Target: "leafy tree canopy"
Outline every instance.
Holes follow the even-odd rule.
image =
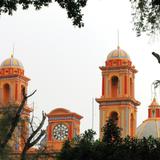
[[[75,142],[74,140],[70,142],[69,140],[66,141],[63,146],[62,150],[58,156],[58,160],[90,160],[92,156],[92,148],[94,144],[94,138],[95,132],[93,130],[89,129],[90,130],[85,131],[83,135],[82,133]]]
[[[94,133],[94,132],[90,130],[86,131],[85,132],[84,134],[80,135],[80,139],[76,143],[67,140],[64,144],[64,145],[58,157],[58,160],[105,160],[103,159],[110,160],[159,160],[160,158],[160,139],[154,139],[153,137],[143,138],[142,139],[132,138],[128,136],[124,138],[119,138],[120,132],[120,128],[118,128],[114,122],[110,119],[104,127],[104,136],[106,136],[111,140],[109,141],[105,139],[104,137],[102,141],[93,139]],[[115,136],[112,135],[117,135]]]
[[[152,35],[160,32],[160,1],[158,0],[130,0],[132,7],[132,13],[133,19],[134,29],[136,32],[138,37],[139,36],[143,33],[141,32],[145,32],[149,35]]]
[[[50,0],[0,0],[0,14],[5,13],[12,15],[14,11],[16,11],[19,5],[20,6],[24,9],[24,10],[29,8],[30,6],[34,6],[36,10],[38,10],[45,6],[50,6],[48,5],[54,1]],[[84,25],[84,23],[82,21],[83,14],[81,12],[81,8],[82,8],[86,6],[87,0],[53,0],[56,2],[60,5],[60,7],[66,10],[67,12],[68,18],[72,19],[73,25],[75,25],[79,27],[83,27]]]
[[[2,142],[3,138],[9,130],[9,128],[11,125],[12,118],[14,117],[15,113],[15,112],[14,108],[11,108],[11,106],[6,106],[4,112],[3,110],[3,115],[0,111],[0,143]],[[11,146],[8,143],[5,148],[0,148],[0,160],[4,160],[7,159],[9,160],[10,158],[8,152],[9,154],[12,150]]]
[[[116,122],[112,119],[109,119],[103,128],[103,137],[102,141],[108,143],[112,143],[117,142],[121,140],[121,131],[122,129],[118,127]]]

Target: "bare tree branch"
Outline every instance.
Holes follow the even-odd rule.
[[[33,91],[30,95],[27,96],[25,93],[25,87],[24,89],[23,96],[27,98],[27,99],[32,96],[34,95],[37,90]]]
[[[41,130],[41,131],[37,138],[32,142],[30,144],[28,147],[30,148],[39,142],[39,141],[42,137],[43,136],[47,133],[46,132],[45,130]]]
[[[17,125],[20,120],[21,113],[23,109],[28,98],[32,96],[34,93],[35,95],[36,90],[29,95],[27,96],[25,92],[25,89],[23,89],[23,99],[17,111],[15,116],[12,121],[11,126],[8,132],[2,141],[1,143],[0,141],[0,150],[5,148],[6,145],[11,138],[15,129]]]
[[[29,123],[31,127],[32,132],[34,132],[33,121],[33,115],[32,118],[30,122]]]
[[[29,149],[33,146],[38,143],[38,142],[45,134],[45,130],[41,130],[42,126],[43,127],[46,117],[46,115],[43,111],[42,113],[42,119],[39,125],[35,130],[33,128],[33,131],[29,137],[26,142],[23,150],[21,156],[21,160],[25,160],[26,158],[26,154]],[[40,133],[37,138],[36,136],[40,131]],[[33,138],[34,138],[36,137],[36,138],[34,141]]]

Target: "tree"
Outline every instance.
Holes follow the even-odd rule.
[[[109,144],[120,141],[121,139],[121,131],[122,129],[117,126],[117,122],[116,124],[114,120],[113,122],[113,118],[112,120],[111,118],[107,120],[107,122],[103,128],[103,137],[102,141],[107,143]]]
[[[45,6],[49,6],[50,3],[52,3],[52,0],[1,0],[0,3],[0,14],[5,13],[12,15],[14,11],[16,11],[19,5],[20,6],[24,9],[24,10],[29,8],[30,6],[34,6],[36,10],[38,10]],[[70,18],[75,26],[82,27],[84,26],[84,23],[82,21],[83,14],[81,12],[81,8],[85,7],[87,2],[87,0],[53,0],[59,4],[59,6],[67,11],[68,18]]]
[[[24,88],[23,91],[23,99],[20,105],[15,113],[14,117],[12,117],[11,123],[8,129],[8,132],[3,136],[5,137],[0,137],[1,138],[0,141],[0,151],[4,150],[8,142],[11,138],[15,130],[16,126],[17,126],[19,121],[20,121],[21,114],[25,104],[28,98],[32,96],[36,91],[36,90],[31,94],[30,95],[26,95],[25,90]]]
[[[18,126],[19,124],[22,120],[25,121],[25,119],[21,119],[21,114],[24,108],[26,102],[28,98],[32,96],[36,91],[36,90],[31,94],[30,95],[26,95],[24,88],[23,90],[23,99],[20,105],[19,106],[11,104],[10,103],[9,107],[4,107],[2,111],[1,110],[0,125],[0,147],[0,158],[8,159],[5,154],[8,152],[7,155],[12,156],[12,151],[8,142],[11,140],[14,134],[15,130]],[[40,139],[45,135],[45,130],[42,129],[44,123],[46,118],[46,114],[42,112],[42,119],[36,129],[33,128],[33,119],[31,120],[30,125],[32,129],[32,131],[28,138],[24,138],[24,146],[23,150],[21,154],[21,160],[26,160],[27,151],[36,144],[37,144]],[[22,134],[26,134],[25,130]],[[26,135],[23,136],[26,137]]]
[[[92,152],[93,152],[92,146],[93,148],[94,144],[94,141],[95,143],[94,138],[95,132],[92,130],[90,129],[84,132],[84,133],[80,135],[76,141],[73,140],[72,142],[68,140],[64,143],[63,147],[57,158],[59,159],[57,160],[76,160],[74,159],[79,160],[90,160],[93,154]]]
[[[32,132],[28,138],[27,139],[24,145],[24,146],[21,156],[21,160],[26,160],[27,155],[27,151],[32,147],[38,143],[41,138],[45,135],[45,130],[42,129],[43,126],[46,118],[46,115],[43,111],[42,114],[42,119],[40,123],[36,129],[33,128],[33,121],[31,121],[30,126],[31,126]]]
[[[104,127],[104,134],[105,138],[101,141],[97,140],[96,141],[92,138],[93,136],[92,132],[88,131],[81,135],[79,140],[75,143],[74,143],[70,141],[66,141],[59,155],[58,160],[105,160],[103,159],[110,160],[159,160],[160,158],[160,139],[155,139],[151,136],[147,138],[143,137],[142,139],[133,138],[128,136],[124,138],[120,138],[120,128],[118,127],[116,128],[117,124],[112,121],[112,119],[109,119]],[[108,137],[110,141],[107,141],[106,136]],[[114,130],[116,132],[111,132]]]
[[[11,106],[6,106],[4,111],[3,112],[3,113],[4,114],[0,113],[0,141],[2,141],[2,139],[6,134],[9,130],[9,127],[7,127],[11,125],[11,121],[15,112],[14,111],[13,109],[11,112]],[[8,153],[12,152],[13,149],[9,146],[11,145],[6,144],[5,148],[0,150],[0,160],[1,160],[9,159],[10,158],[8,154]]]
[[[130,0],[132,8],[132,13],[133,19],[134,29],[136,32],[138,37],[139,36],[143,33],[141,32],[145,32],[150,35],[160,32],[160,1],[158,0]]]

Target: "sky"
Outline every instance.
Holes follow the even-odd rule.
[[[151,103],[151,85],[154,80],[160,79],[160,75],[159,72],[160,66],[155,58],[151,55],[151,51],[160,52],[160,40],[156,37],[149,37],[144,34],[144,35],[138,38],[133,30],[133,27],[131,13],[131,6],[129,0],[118,1],[116,0],[89,0],[87,5],[83,10],[84,15],[83,19],[85,24],[84,28],[79,29],[78,27],[73,26],[71,20],[67,18],[66,11],[60,8],[57,3],[52,3],[49,7],[45,7],[39,11],[35,11],[32,7],[24,12],[20,7],[12,16],[9,16],[4,14],[0,16],[0,63],[7,58],[9,58],[14,46],[14,57],[18,59],[23,63],[25,70],[25,75],[32,79],[29,83],[28,93],[30,93],[37,88],[36,94],[27,102],[31,105],[34,101],[34,115],[40,119],[42,110],[48,113],[57,107],[63,107],[79,114],[84,117],[81,121],[81,132],[92,127],[92,98],[97,98],[101,96],[101,72],[98,66],[103,66],[108,55],[112,50],[116,49],[118,44],[117,35],[117,30],[119,30],[119,46],[128,53],[133,63],[138,71],[135,81],[135,98],[142,103],[138,108],[137,117],[137,125],[147,118],[148,105]],[[99,106],[95,101],[94,106],[94,129],[99,135]],[[156,99],[160,102],[160,96]],[[160,95],[160,91],[156,94]]]

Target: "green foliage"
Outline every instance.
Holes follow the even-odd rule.
[[[137,33],[137,36],[140,36],[142,32],[145,32],[150,35],[160,32],[160,1],[158,0],[130,0],[132,7],[132,13],[133,19],[134,29]]]
[[[60,153],[57,158],[57,159],[62,160],[90,160],[92,156],[93,152],[91,151],[93,151],[94,139],[95,132],[93,130],[89,129],[90,130],[85,131],[85,133],[79,136],[78,141],[77,140],[74,144],[74,141],[71,142],[67,140],[64,144],[62,149]]]
[[[117,125],[112,119],[109,119],[103,128],[103,137],[102,141],[110,144],[111,143],[117,142],[121,140],[121,130]]]
[[[50,3],[52,3],[52,0],[1,0],[0,3],[0,14],[5,13],[12,15],[14,11],[16,11],[19,5],[20,6],[24,9],[24,10],[29,8],[30,6],[34,6],[36,10],[38,10],[45,6],[49,6]],[[66,10],[67,12],[68,18],[72,19],[73,23],[73,25],[75,25],[79,27],[83,27],[84,23],[82,21],[83,14],[81,12],[81,8],[85,7],[87,2],[87,0],[53,0],[56,2],[60,5],[60,7]]]
[[[103,138],[103,141],[95,140],[93,139],[95,133],[91,130],[85,131],[86,132],[79,137],[79,141],[76,141],[76,143],[70,141],[66,141],[58,157],[58,160],[159,160],[160,158],[160,139],[155,139],[152,137],[144,138],[142,139],[132,138],[128,136],[124,138],[119,138],[120,128],[116,128],[116,124],[112,122],[114,121],[109,120],[105,126],[104,129],[104,136],[105,136],[111,139],[110,140],[109,142],[106,138]],[[114,135],[111,133],[115,133],[116,132],[115,137],[117,138],[110,138],[111,136],[107,135],[107,133],[111,135]],[[113,132],[111,132],[112,128],[113,128],[118,131]]]
[[[58,159],[62,159],[69,160],[73,159],[72,151],[71,142],[68,140],[66,141],[65,142],[62,149],[61,153],[58,155]]]
[[[88,130],[84,132],[85,133],[81,135],[80,138],[80,143],[81,141],[86,142],[93,143],[94,141],[94,135],[97,133],[91,129],[88,129]]]
[[[5,137],[6,133],[8,133],[10,126],[11,128],[11,124],[13,117],[14,117],[16,112],[16,107],[18,106],[5,106],[5,108],[4,108],[2,113],[0,113],[0,143],[2,142],[4,137]],[[12,149],[8,143],[5,148],[1,149],[0,147],[0,160],[4,160],[8,159],[9,160],[9,153],[11,153]]]
[[[5,149],[1,150],[0,151],[0,160],[10,160],[11,158],[9,157],[9,153],[10,153],[12,149],[8,144]],[[14,159],[12,159],[12,160],[13,160]]]

